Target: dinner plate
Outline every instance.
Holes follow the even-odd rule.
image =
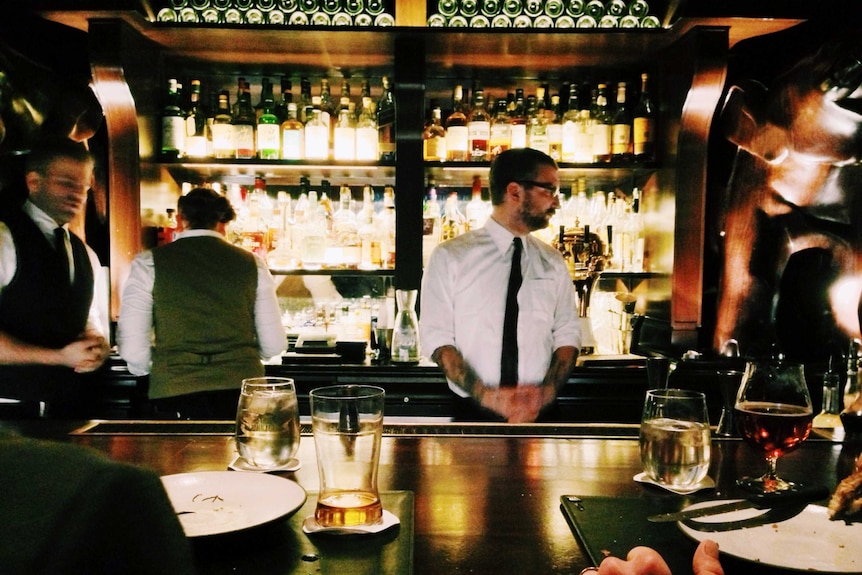
[[[265,524],[290,515],[304,504],[307,496],[305,490],[293,481],[277,476],[260,473],[240,473],[229,471],[210,471],[168,475],[161,478],[170,500],[188,537],[200,537],[234,532]]]
[[[677,524],[687,536],[698,541],[711,539],[717,542],[721,552],[761,564],[808,572],[851,573],[862,573],[862,523],[849,524],[843,521],[830,521],[826,507],[808,504],[799,514],[783,521],[769,521],[757,526],[727,531],[711,531],[708,524],[742,521],[753,519],[768,512],[761,509],[748,509],[692,519]],[[690,505],[687,509],[710,506],[735,500],[713,500]],[[702,532],[696,528],[701,525],[705,527]]]

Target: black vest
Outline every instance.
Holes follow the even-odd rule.
[[[0,330],[28,343],[45,347],[58,349],[77,339],[86,326],[94,289],[94,273],[84,244],[76,235],[70,234],[76,280],[70,285],[68,271],[54,247],[28,215],[21,210],[3,215],[3,220],[10,230],[16,247],[17,267],[15,275],[0,297]],[[34,366],[0,366],[0,396],[49,401],[55,394],[50,391],[74,377],[74,372],[67,367]]]

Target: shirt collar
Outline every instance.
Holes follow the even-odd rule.
[[[188,238],[193,237],[215,237],[220,239],[224,239],[224,236],[220,233],[214,230],[200,229],[189,229],[185,230],[178,235],[176,239]]]
[[[514,237],[521,237],[525,252],[526,252],[527,238],[524,236],[517,236],[493,219],[489,217],[484,226],[493,241],[501,253],[505,253],[512,245]]]
[[[21,208],[26,213],[42,232],[48,237],[53,238],[54,231],[58,226],[68,230],[68,223],[60,226],[54,219],[28,199]]]

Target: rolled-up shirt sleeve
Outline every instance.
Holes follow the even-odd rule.
[[[427,357],[431,357],[436,349],[448,345],[455,346],[455,323],[454,288],[451,275],[447,273],[449,268],[448,253],[445,249],[435,249],[430,256],[428,264],[424,272],[420,306],[420,342],[423,354]]]
[[[133,375],[146,375],[150,372],[151,350],[153,339],[153,292],[155,272],[152,254],[149,250],[136,256],[131,265],[129,275],[123,290],[117,329],[117,339],[118,351]]]
[[[286,347],[286,334],[281,319],[281,310],[277,298],[275,282],[264,261],[260,258],[256,257],[258,277],[255,306],[255,326],[258,342],[258,346],[260,357],[265,360],[281,354]]]

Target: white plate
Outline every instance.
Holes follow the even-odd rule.
[[[286,471],[289,472],[294,472],[298,470],[302,467],[302,462],[298,459],[295,458],[291,459],[285,464],[281,466],[268,469],[262,469],[250,464],[246,459],[240,456],[236,456],[234,460],[228,465],[229,469],[236,471],[242,471],[262,473]]]
[[[829,521],[826,507],[809,504],[801,513],[787,520],[737,530],[713,532],[695,530],[680,522],[679,527],[688,536],[698,541],[711,539],[717,542],[721,552],[743,559],[766,565],[809,572],[862,573],[862,523],[847,524],[843,521]],[[759,509],[748,509],[688,520],[688,523],[718,523],[751,519],[767,512]],[[710,506],[735,500],[716,500],[690,505],[687,509]]]
[[[295,482],[278,476],[259,473],[239,473],[228,471],[209,471],[168,475],[161,478],[170,500],[188,537],[199,537],[234,532],[260,525],[285,517],[299,509],[306,502],[306,491]]]
[[[686,488],[679,488],[657,482],[648,476],[644,471],[632,477],[637,482],[652,485],[680,495],[687,495],[706,489],[711,489],[715,487],[715,483],[713,479],[708,476],[696,484]]]

